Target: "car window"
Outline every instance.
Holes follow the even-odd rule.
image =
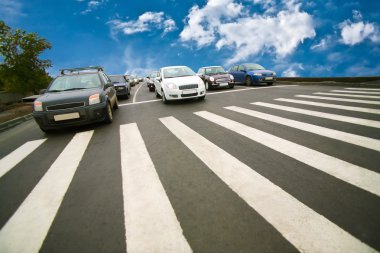
[[[245,69],[243,65],[239,65],[238,67],[238,71],[240,71],[245,70]]]
[[[193,76],[195,75],[195,71],[194,73],[190,68],[186,67],[175,67],[173,68],[168,68],[163,70],[164,79],[165,78],[173,78],[178,77]]]
[[[223,67],[213,67],[209,68],[205,68],[205,74],[208,75],[222,74],[226,73],[226,72]]]
[[[232,67],[231,66],[231,71],[237,71],[238,70],[238,66],[237,65]]]
[[[263,70],[266,69],[262,66],[258,64],[247,64],[246,67],[247,71],[258,70]]]
[[[69,90],[82,89],[101,87],[101,82],[98,74],[83,74],[81,75],[77,75],[61,76],[56,78],[52,83],[47,92],[53,92]]]

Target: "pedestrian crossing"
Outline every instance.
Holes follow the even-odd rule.
[[[363,154],[376,154],[377,157],[367,157],[379,160],[380,140],[375,137],[356,134],[337,129],[335,124],[318,125],[281,116],[282,111],[296,115],[307,115],[311,117],[327,119],[340,124],[348,124],[358,128],[380,128],[380,120],[367,119],[368,115],[376,117],[380,112],[378,96],[366,96],[377,93],[378,89],[360,88],[347,88],[327,92],[317,92],[312,95],[298,94],[291,98],[276,98],[272,101],[248,103],[244,106],[227,106],[214,111],[195,111],[192,116],[200,120],[210,128],[219,127],[228,131],[230,136],[240,136],[257,145],[267,148],[276,153],[303,164],[309,168],[347,184],[349,189],[362,191],[366,195],[377,200],[380,196],[380,173],[372,168],[367,168],[290,140],[278,133],[271,133],[261,130],[250,123],[254,119],[267,124],[286,127],[295,134],[308,133],[321,142],[326,139],[362,150]],[[232,155],[223,147],[215,143],[206,135],[185,119],[174,116],[158,118],[163,128],[156,133],[178,140],[192,155],[193,159],[198,159],[233,192],[276,230],[280,233],[285,240],[301,252],[376,252],[380,250],[380,246],[367,238],[339,225],[332,219],[314,209],[294,196],[285,189],[258,172],[258,167],[264,165],[243,162],[239,155]],[[123,199],[126,252],[193,252],[192,243],[197,243],[194,237],[207,235],[190,235],[183,226],[184,221],[178,216],[156,167],[156,158],[150,152],[144,139],[148,135],[139,126],[139,122],[124,124],[119,127],[120,142],[111,144],[120,146],[120,164]],[[0,230],[0,252],[38,252],[41,248],[86,151],[96,131],[92,130],[75,134],[42,178]],[[46,145],[46,138],[25,143],[0,160],[0,185],[18,164],[36,151],[39,146]],[[361,118],[323,112],[320,109],[334,109],[359,113]],[[353,98],[360,97],[364,100],[340,98],[342,95]],[[315,110],[302,109],[303,105],[312,106]],[[317,100],[329,100],[335,103],[321,103]],[[231,118],[230,113],[236,113],[237,118]],[[244,118],[245,124],[239,122],[240,117]],[[169,153],[164,159],[172,159]],[[285,106],[280,103],[291,104],[294,106]],[[379,233],[379,230],[366,233]],[[366,107],[370,102],[372,107]],[[219,136],[223,139],[229,136]],[[270,152],[267,159],[271,159]]]

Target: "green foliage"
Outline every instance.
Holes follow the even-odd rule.
[[[51,67],[51,60],[39,60],[39,56],[45,49],[51,49],[51,46],[49,42],[35,33],[27,33],[26,31],[19,29],[13,30],[2,21],[0,21],[0,87],[7,91],[26,94],[28,92],[32,92],[36,93],[41,89],[47,87],[52,78],[46,73],[46,68]]]

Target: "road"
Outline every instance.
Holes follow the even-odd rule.
[[[253,87],[237,86],[233,89],[210,91],[204,101],[185,101],[164,105],[143,83],[132,89],[132,96],[127,100],[120,100],[120,109],[115,111],[114,122],[110,125],[100,124],[60,131],[47,135],[41,132],[33,119],[0,134],[0,252],[136,252],[373,252],[380,251],[380,94],[380,89],[351,88],[347,87],[281,85]]]

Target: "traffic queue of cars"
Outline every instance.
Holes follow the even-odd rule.
[[[113,119],[113,110],[118,108],[118,98],[129,98],[131,87],[141,82],[142,78],[126,75],[107,75],[101,67],[92,67],[65,69],[61,70],[61,74],[52,81],[46,90],[41,90],[41,96],[34,101],[33,117],[42,131],[46,132],[55,129],[83,125],[95,122],[111,123]],[[173,66],[165,67],[153,72],[146,78],[149,91],[155,92],[157,98],[161,98],[164,104],[174,100],[189,99],[205,100],[207,90],[218,88],[233,88],[238,83],[248,85],[265,83],[271,85],[275,82],[277,77],[275,72],[264,69],[260,64],[241,64],[231,67],[228,73],[222,66],[215,66],[201,67],[196,73],[187,66]]]

